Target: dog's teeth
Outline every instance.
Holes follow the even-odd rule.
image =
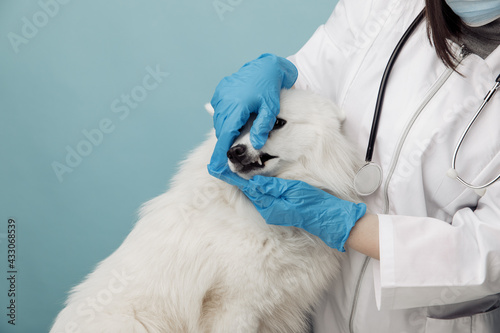
[[[263,165],[263,164],[261,160],[260,156],[259,156],[257,161],[259,165],[260,164],[262,167]]]

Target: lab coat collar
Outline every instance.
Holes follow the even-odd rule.
[[[497,47],[485,60],[486,63],[491,70],[492,72],[493,79],[495,79],[500,73],[500,46],[497,46]]]

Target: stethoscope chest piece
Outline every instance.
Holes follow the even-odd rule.
[[[420,22],[423,21],[425,14],[425,10],[424,8],[406,31],[396,46],[388,62],[383,74],[380,85],[376,103],[374,113],[365,160],[366,164],[359,169],[354,179],[354,188],[357,194],[361,196],[368,196],[375,192],[380,186],[382,182],[382,170],[380,166],[372,162],[372,158],[382,106],[385,92],[386,84],[395,61],[399,54],[403,46]]]
[[[355,176],[354,181],[354,187],[357,194],[361,196],[367,196],[373,193],[380,187],[382,180],[382,171],[381,167],[377,164],[369,162],[362,166],[359,170]]]

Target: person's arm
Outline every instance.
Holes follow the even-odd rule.
[[[470,301],[500,292],[498,283],[500,276],[500,182],[493,183],[474,209],[466,207],[456,212],[451,223],[425,216],[380,215],[366,214],[366,205],[342,200],[326,192],[300,181],[260,176],[255,176],[241,189],[269,224],[301,228],[318,237],[329,246],[343,252],[346,246],[378,260],[373,260],[374,283],[377,305],[385,309],[399,309],[435,305],[436,299],[444,304]]]
[[[489,187],[485,195],[479,199],[476,206],[462,208],[455,212],[450,222],[425,216],[379,215],[380,261],[373,261],[373,270],[375,281],[375,289],[380,291],[376,295],[379,308],[388,309],[401,309],[464,302],[485,297],[489,295],[500,293],[500,286],[498,282],[500,278],[500,181]],[[494,171],[500,164],[500,154],[489,165]]]
[[[365,49],[369,48],[379,34],[371,34],[367,25],[372,26],[371,22],[381,28],[392,15],[388,15],[387,7],[393,6],[388,2],[377,0],[340,0],[336,5],[334,11],[325,24],[320,25],[308,41],[294,54],[287,57],[297,68],[299,73],[295,88],[312,91],[323,96],[327,97],[340,106],[346,92],[346,88],[357,74],[365,55]]]
[[[368,213],[358,220],[352,229],[346,243],[347,247],[351,248],[370,257],[378,260],[380,259],[379,236],[379,221],[377,215]]]
[[[340,199],[320,189],[301,181],[284,179],[257,175],[248,181],[245,186],[239,187],[251,201],[268,224],[298,227],[318,237],[331,248],[344,252],[346,242],[353,227],[366,213],[366,205],[362,203],[356,203]]]

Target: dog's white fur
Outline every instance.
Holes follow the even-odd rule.
[[[153,332],[186,333],[211,332],[215,333],[258,332],[305,332],[307,314],[315,304],[328,283],[339,271],[338,258],[341,254],[325,245],[321,240],[298,228],[267,225],[248,199],[236,188],[209,175],[206,168],[216,141],[214,133],[183,162],[168,191],[145,204],[141,209],[139,221],[121,246],[98,266],[82,283],[73,289],[65,307],[57,317],[51,332]],[[283,128],[273,131],[261,151],[278,157],[266,162],[263,168],[250,174],[241,175],[247,178],[256,173],[304,181],[345,199],[358,202],[352,186],[352,180],[359,164],[341,131],[341,125],[344,115],[329,100],[305,91],[291,90],[282,92],[280,117],[288,121]],[[238,144],[248,140],[247,132],[238,139]]]

